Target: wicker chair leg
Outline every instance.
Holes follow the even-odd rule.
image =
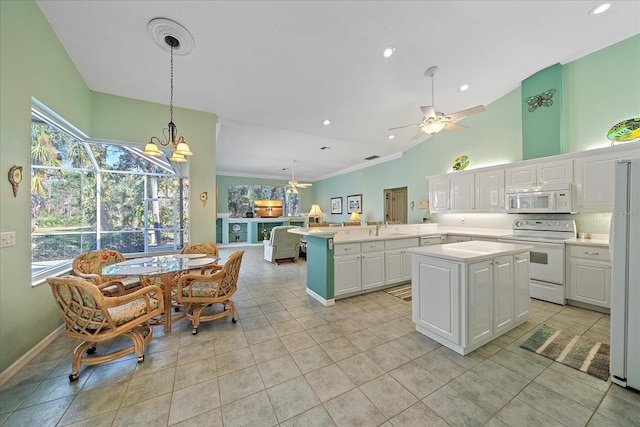
[[[225,303],[225,309],[229,309],[232,320],[232,323],[237,323],[238,319],[236,312],[235,306],[233,302],[234,301],[228,300]]]

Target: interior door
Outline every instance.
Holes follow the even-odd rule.
[[[384,205],[385,209],[384,216],[384,221],[399,221],[403,224],[407,224],[407,187],[402,187],[400,188],[388,189],[384,190]]]

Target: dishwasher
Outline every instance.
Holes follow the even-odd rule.
[[[435,236],[421,236],[420,239],[420,247],[424,246],[435,245],[443,243],[443,236],[437,235]]]

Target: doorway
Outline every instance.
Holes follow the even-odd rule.
[[[403,224],[407,224],[407,187],[399,187],[401,188],[385,189],[384,192],[384,216],[385,222],[394,221],[398,221]]]

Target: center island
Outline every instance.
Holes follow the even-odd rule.
[[[462,355],[467,354],[528,320],[530,299],[529,280],[530,246],[514,244],[479,241],[467,241],[458,243],[412,248],[408,251],[413,254],[412,275],[412,319],[416,326],[416,330]]]

